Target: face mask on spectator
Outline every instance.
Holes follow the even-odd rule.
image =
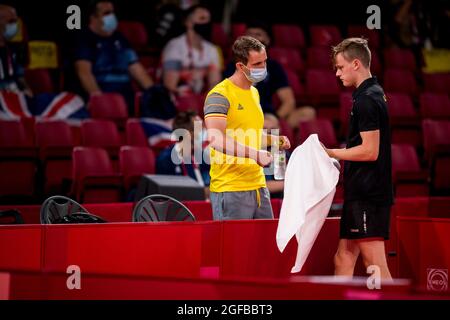
[[[18,30],[18,24],[17,22],[13,22],[5,25],[5,29],[3,35],[5,38],[5,39],[9,40],[11,39],[17,34]]]
[[[203,38],[203,39],[208,40],[211,38],[212,27],[211,23],[204,23],[202,24],[194,24],[194,31]]]
[[[114,13],[111,13],[102,17],[103,23],[102,29],[106,32],[112,32],[117,28],[118,24],[117,18],[116,17]]]
[[[250,69],[244,65],[243,66],[250,71],[250,74],[248,76],[244,71],[244,74],[248,80],[252,82],[253,83],[257,83],[264,80],[266,78],[267,74],[267,69],[266,67],[262,68],[254,68]]]

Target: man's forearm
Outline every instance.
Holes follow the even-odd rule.
[[[377,157],[376,153],[361,145],[354,147],[346,149],[347,148],[337,149],[328,149],[329,156],[340,160],[353,161],[376,161]]]
[[[286,119],[292,111],[293,110],[295,109],[295,100],[294,102],[290,102],[282,103],[279,107],[277,113],[278,116],[283,119]]]
[[[90,94],[97,92],[101,92],[101,90],[97,83],[96,79],[95,78],[92,74],[80,74],[79,76],[81,84],[85,91],[89,93]]]
[[[210,146],[216,150],[225,154],[232,156],[247,158],[256,159],[257,154],[258,150],[242,144],[237,141],[231,137],[225,134],[215,134],[211,136],[211,141]]]

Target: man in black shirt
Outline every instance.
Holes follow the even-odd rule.
[[[346,87],[353,86],[357,88],[353,93],[353,105],[351,113],[347,147],[343,149],[325,149],[330,157],[345,161],[344,174],[344,210],[341,218],[339,247],[335,256],[335,275],[352,276],[357,258],[361,252],[365,267],[378,266],[382,279],[391,279],[386,259],[384,243],[389,237],[390,215],[390,209],[393,202],[393,193],[391,171],[391,146],[388,114],[385,93],[377,81],[370,73],[370,66],[371,54],[365,39],[357,38],[348,38],[332,49],[336,71],[336,75]]]

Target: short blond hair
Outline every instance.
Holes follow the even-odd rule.
[[[350,61],[356,59],[360,60],[365,67],[369,69],[371,62],[371,52],[368,46],[368,42],[366,39],[354,37],[355,38],[348,38],[344,40],[336,46],[332,48],[332,55],[333,65],[335,62],[336,56],[341,52],[345,60]]]

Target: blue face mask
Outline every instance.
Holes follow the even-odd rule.
[[[266,67],[262,68],[253,68],[251,69],[245,66],[244,67],[250,71],[250,74],[248,76],[244,71],[244,74],[248,80],[252,82],[253,83],[257,83],[264,80],[266,78],[267,74],[267,69]]]
[[[17,22],[14,22],[6,24],[5,29],[3,35],[7,41],[11,39],[17,34],[18,30],[18,24]]]
[[[114,13],[112,13],[102,17],[103,23],[102,30],[109,33],[115,31],[118,25],[118,22],[116,17]]]

